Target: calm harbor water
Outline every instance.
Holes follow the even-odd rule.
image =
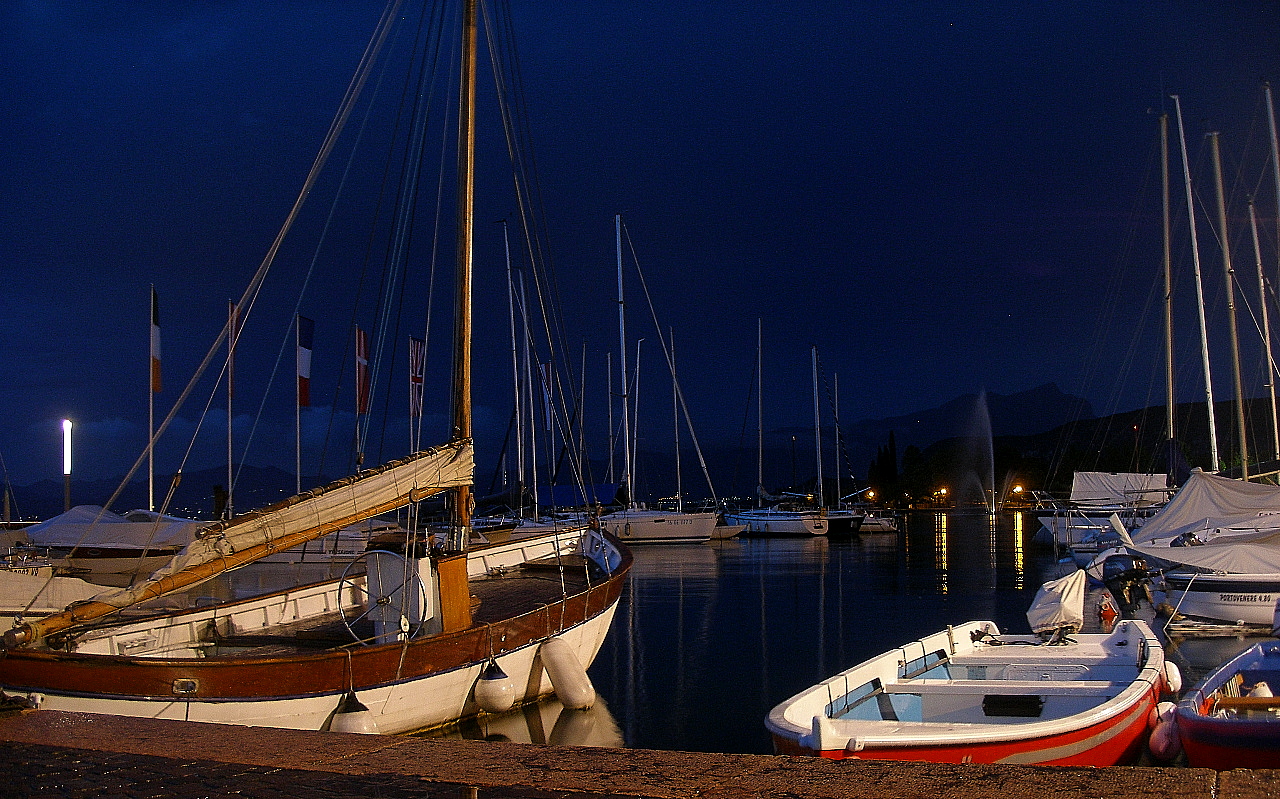
[[[590,673],[629,747],[710,752],[770,753],[773,749],[762,720],[776,703],[835,672],[908,641],[970,619],[993,619],[1003,629],[1026,630],[1025,611],[1054,561],[1052,548],[1031,543],[1039,522],[1024,514],[912,513],[901,533],[864,534],[851,538],[741,538],[699,546],[633,546],[635,563],[611,632]]]
[[[741,538],[698,545],[633,545],[634,563],[609,636],[589,672],[600,699],[589,712],[566,712],[554,701],[445,733],[450,736],[539,743],[610,746],[719,753],[772,754],[772,744],[762,721],[775,704],[812,684],[879,653],[967,620],[993,620],[1006,632],[1030,632],[1025,613],[1042,583],[1063,573],[1052,544],[1035,541],[1040,525],[1033,513],[914,512],[899,533],[862,534],[848,539],[806,538]],[[1187,640],[1167,646],[1167,654],[1182,670],[1187,684],[1249,644],[1245,638]],[[1137,613],[1159,631],[1160,623],[1146,604]],[[1086,631],[1096,631],[1097,620],[1086,616]]]
[[[1056,558],[1051,546],[1032,542],[1040,523],[1030,514],[912,513],[899,533],[863,534],[849,538],[738,538],[704,544],[633,545],[634,563],[609,636],[589,672],[601,701],[589,714],[561,713],[555,702],[453,733],[468,737],[724,753],[772,753],[772,746],[762,720],[776,703],[827,676],[888,649],[969,619],[990,619],[1009,631],[1028,631],[1025,612]]]

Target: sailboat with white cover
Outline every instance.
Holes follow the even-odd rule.
[[[486,547],[468,548],[474,461],[470,411],[471,221],[477,3],[466,0],[462,14],[462,88],[459,111],[458,274],[455,314],[452,434],[449,440],[249,513],[206,526],[166,566],[135,586],[105,591],[62,612],[18,624],[5,633],[0,683],[7,697],[35,708],[304,729],[393,733],[448,724],[484,712],[497,712],[554,693],[568,708],[589,708],[596,696],[584,669],[593,661],[609,628],[632,558],[624,546],[596,529],[580,528]],[[369,551],[337,578],[219,604],[155,613],[143,608],[152,599],[175,597],[221,574],[376,516],[440,495],[451,498],[452,528],[443,547],[406,538],[399,550]],[[375,54],[403,17],[394,1],[383,16],[366,55]]]
[[[1068,500],[1050,511],[1037,514],[1038,519],[1056,544],[1086,551],[1093,545],[1092,554],[1097,554],[1096,542],[1111,532],[1110,517],[1117,513],[1127,528],[1134,529],[1159,510],[1170,496],[1166,474],[1115,472],[1078,471],[1073,474],[1072,486]]]
[[[24,534],[32,547],[48,554],[62,570],[98,574],[147,574],[164,565],[195,537],[197,531],[207,523],[139,509],[119,515],[96,505],[78,505],[56,516],[26,528]]]
[[[1130,535],[1124,547],[1170,566],[1163,574],[1168,603],[1178,614],[1221,622],[1270,625],[1280,593],[1280,487],[1221,477],[1197,469],[1162,510]]]

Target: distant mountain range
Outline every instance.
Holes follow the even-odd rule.
[[[959,437],[1036,437],[1070,424],[1095,418],[1087,400],[1061,392],[1056,385],[1048,384],[1016,394],[963,395],[938,407],[900,416],[841,424],[846,453],[843,458],[854,474],[865,477],[867,466],[893,434],[899,458],[907,447],[925,448],[938,441]],[[785,427],[765,431],[765,484],[771,486],[793,485],[813,478],[816,471],[813,428]],[[755,490],[757,454],[754,435],[742,446],[721,444],[704,448],[703,454],[718,496]],[[233,505],[239,511],[260,507],[294,494],[295,476],[275,467],[242,466]],[[171,514],[193,518],[212,518],[215,486],[226,486],[226,469],[214,468],[184,474],[168,507]],[[13,517],[44,519],[63,512],[63,483],[48,480],[13,489]],[[638,459],[636,483],[639,498],[672,495],[676,489],[671,452],[641,452]],[[118,479],[72,483],[72,504],[103,504],[118,487]],[[695,452],[682,453],[685,495],[697,497],[708,493]],[[112,508],[119,511],[148,507],[146,479],[128,484]],[[155,478],[157,505],[167,491],[171,478],[167,475]],[[822,431],[830,462],[834,464],[834,430]],[[603,482],[605,464],[593,464],[594,482]],[[488,481],[487,466],[478,466],[477,481],[483,487]]]
[[[840,461],[848,466],[841,479],[848,483],[848,472],[864,480],[870,463],[893,436],[899,460],[908,447],[926,448],[938,442],[954,438],[1017,439],[1023,448],[1043,448],[1045,441],[1056,441],[1061,428],[1097,420],[1088,400],[1064,393],[1052,383],[1014,394],[965,394],[938,407],[900,416],[840,423],[844,450]],[[817,472],[813,427],[784,427],[764,430],[764,485],[773,488],[800,485],[813,480]],[[740,446],[707,446],[702,450],[718,496],[754,494],[758,462],[755,432]],[[675,482],[669,475],[673,459],[669,453],[641,453],[637,470],[637,496],[665,496],[675,493]],[[706,482],[701,476],[695,452],[683,452],[682,457],[685,495],[699,496],[706,491]],[[823,429],[826,470],[834,468],[835,430]],[[836,474],[826,471],[823,480],[834,481]]]

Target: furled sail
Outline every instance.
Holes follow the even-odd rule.
[[[286,550],[346,526],[449,489],[472,484],[474,465],[472,441],[464,439],[421,452],[293,497],[267,507],[207,527],[168,564],[139,585],[106,592],[62,612],[16,627],[5,634],[6,647],[26,644],[49,635],[107,615],[119,609],[184,590],[231,569],[242,566],[276,552]]]

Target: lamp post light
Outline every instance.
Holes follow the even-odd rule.
[[[65,418],[62,422],[63,436],[63,466],[64,488],[64,512],[69,510],[71,506],[71,483],[72,461],[72,434],[73,424],[71,420]]]

